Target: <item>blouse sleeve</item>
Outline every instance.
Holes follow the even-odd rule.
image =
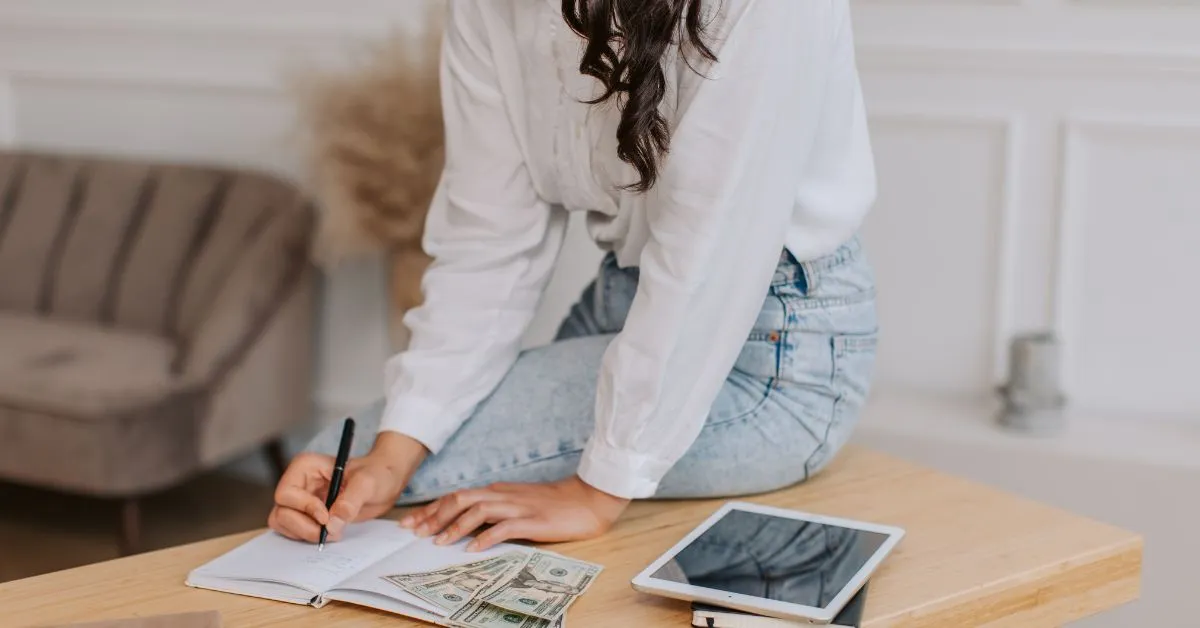
[[[669,157],[665,160],[658,185],[648,193],[649,239],[641,255],[639,286],[624,328],[607,349],[599,375],[595,430],[585,450],[578,473],[584,481],[605,492],[627,498],[652,497],[664,475],[694,442],[760,311],[790,227],[800,179],[814,143],[832,63],[832,43],[839,25],[830,0],[724,0],[722,14],[709,27],[719,62],[700,69],[704,76],[684,72]]]
[[[404,320],[411,333],[409,347],[386,363],[387,400],[380,429],[407,434],[437,453],[479,404],[497,386],[517,358],[522,336],[532,319],[559,252],[567,224],[564,213],[554,210],[537,195],[497,77],[481,1],[451,0],[442,52],[441,77],[447,163],[428,214],[424,247],[434,260],[422,280],[424,303],[407,314]]]

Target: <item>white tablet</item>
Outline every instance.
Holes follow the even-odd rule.
[[[900,528],[738,502],[728,502],[631,581],[636,590],[686,601],[700,602],[766,616],[816,624],[829,624],[863,585],[905,534]]]

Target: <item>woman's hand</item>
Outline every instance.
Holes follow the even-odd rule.
[[[443,497],[402,519],[399,525],[412,529],[420,536],[438,535],[434,542],[442,545],[456,542],[485,524],[495,524],[468,544],[467,551],[481,551],[508,540],[518,539],[539,542],[559,542],[584,539],[598,536],[609,530],[628,505],[629,500],[616,497],[594,488],[574,476],[565,480],[544,484],[496,484],[484,488],[459,491]]]
[[[380,434],[373,449],[368,455],[348,461],[343,478],[342,488],[332,508],[327,510],[325,505],[334,464],[334,457],[310,453],[301,454],[293,460],[279,482],[275,494],[275,505],[268,519],[268,526],[285,537],[317,543],[322,525],[327,525],[330,540],[339,541],[346,523],[377,518],[390,511],[415,470],[427,454],[427,450],[418,442],[401,434],[387,432]]]

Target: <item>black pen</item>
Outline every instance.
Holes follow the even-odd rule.
[[[352,418],[347,418],[344,423],[341,439],[330,481],[330,485],[326,501],[326,508],[330,509],[335,503],[340,490],[344,472],[349,456],[354,435],[355,423]],[[328,531],[324,524],[321,528],[318,551],[323,551],[327,539]]]

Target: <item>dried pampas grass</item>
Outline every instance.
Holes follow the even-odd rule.
[[[303,181],[317,202],[320,223],[313,251],[314,261],[327,268],[349,258],[386,254],[390,266],[393,342],[402,342],[403,332],[399,320],[405,312],[420,303],[420,280],[430,260],[420,247],[426,216],[444,165],[444,136],[439,87],[438,64],[443,25],[436,6],[429,11],[426,27],[420,35],[398,32],[364,50],[364,55],[354,64],[337,70],[309,71],[295,77],[299,108],[299,137],[307,175]]]

